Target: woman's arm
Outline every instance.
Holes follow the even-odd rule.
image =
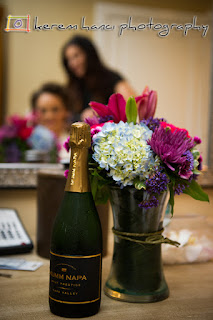
[[[114,90],[115,93],[119,93],[123,95],[123,96],[126,101],[130,96],[134,96],[138,95],[136,93],[133,89],[129,84],[127,81],[123,80],[120,81],[115,85]]]

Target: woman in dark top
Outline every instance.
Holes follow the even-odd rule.
[[[81,36],[75,36],[64,46],[62,56],[65,69],[69,77],[69,80],[67,88],[69,99],[69,103],[72,114],[72,121],[77,121],[82,120],[93,115],[93,111],[88,105],[90,101],[96,101],[107,105],[110,95],[120,92],[126,100],[131,95],[135,95],[135,93],[128,83],[124,80],[122,76],[104,66],[100,59],[96,49],[92,43],[88,38]]]

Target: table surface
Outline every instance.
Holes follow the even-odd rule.
[[[0,163],[0,189],[17,188],[37,188],[37,176],[38,172],[45,169],[51,171],[52,174],[57,173],[63,175],[64,170],[63,168],[63,164],[59,163],[54,164],[44,163]]]
[[[91,318],[103,320],[107,319],[138,320],[162,320],[190,319],[197,320],[213,320],[213,261],[205,263],[180,265],[164,266],[164,271],[167,282],[170,289],[170,295],[168,299],[160,302],[148,304],[141,304],[127,303],[113,300],[102,294],[102,300],[100,312]],[[42,261],[43,265],[39,269],[34,272],[1,270],[1,273],[12,274],[11,278],[0,277],[0,319],[6,320],[33,319],[39,320],[52,319],[61,319],[53,314],[49,311],[48,298],[49,272],[49,260],[40,258],[35,252],[23,255],[12,256],[10,257],[23,258],[29,260]],[[212,205],[201,203],[181,195],[177,202],[177,210],[182,213],[188,212],[189,210],[195,208],[190,212],[199,212],[209,217],[213,213]],[[103,283],[105,282],[111,265],[111,253],[103,259]],[[29,209],[24,214],[21,211],[22,220],[27,222],[32,238],[35,238],[34,227],[30,226],[29,213]],[[5,204],[3,198],[7,199],[6,193],[0,200],[1,205]],[[210,193],[210,197],[213,201],[213,191],[211,188]],[[28,209],[28,207],[27,199],[25,204]],[[32,219],[32,223],[35,224],[35,220]],[[18,195],[20,202],[20,191]],[[31,201],[31,207],[33,202]]]

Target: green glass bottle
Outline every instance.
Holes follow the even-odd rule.
[[[102,252],[102,237],[101,226],[99,218],[90,189],[88,171],[88,149],[91,144],[91,137],[89,124],[78,122],[72,125],[70,137],[71,155],[69,173],[65,189],[65,194],[53,227],[51,244],[50,259],[50,281],[49,302],[51,311],[57,315],[65,317],[83,317],[90,316],[97,313],[100,307],[101,293],[101,274]]]

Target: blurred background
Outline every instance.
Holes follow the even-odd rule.
[[[0,120],[2,124],[6,116],[16,113],[24,115],[30,110],[30,95],[45,82],[54,81],[64,84],[67,80],[61,61],[61,51],[63,46],[73,35],[81,34],[93,39],[100,53],[103,60],[108,66],[122,74],[129,82],[136,92],[140,94],[146,85],[158,92],[157,116],[164,117],[178,126],[187,128],[192,136],[197,135],[203,140],[202,147],[204,163],[210,167],[213,159],[211,143],[213,134],[211,129],[212,119],[212,26],[213,9],[211,0],[202,1],[196,0],[163,1],[151,0],[110,0],[103,2],[96,0],[86,1],[82,0],[74,1],[64,0],[58,1],[0,0],[1,28],[1,77],[0,88],[1,92],[0,103]],[[158,23],[171,25],[172,23],[183,24],[192,22],[193,16],[197,16],[197,25],[209,25],[207,35],[202,37],[202,31],[190,30],[185,38],[182,31],[171,31],[167,37],[159,37],[157,31],[147,29],[140,31],[124,30],[122,36],[118,36],[118,26],[122,23],[127,23],[129,16],[132,16],[132,26],[141,23],[148,23],[151,16],[154,23]],[[20,32],[4,32],[8,14],[13,15],[30,15],[30,26],[32,31],[28,33]],[[59,23],[66,25],[75,24],[79,26],[78,30],[46,30],[39,31],[33,30],[34,20],[37,15],[39,25]],[[85,25],[102,24],[104,23],[117,26],[115,30],[104,31],[80,30],[80,23],[83,16],[85,16]]]

